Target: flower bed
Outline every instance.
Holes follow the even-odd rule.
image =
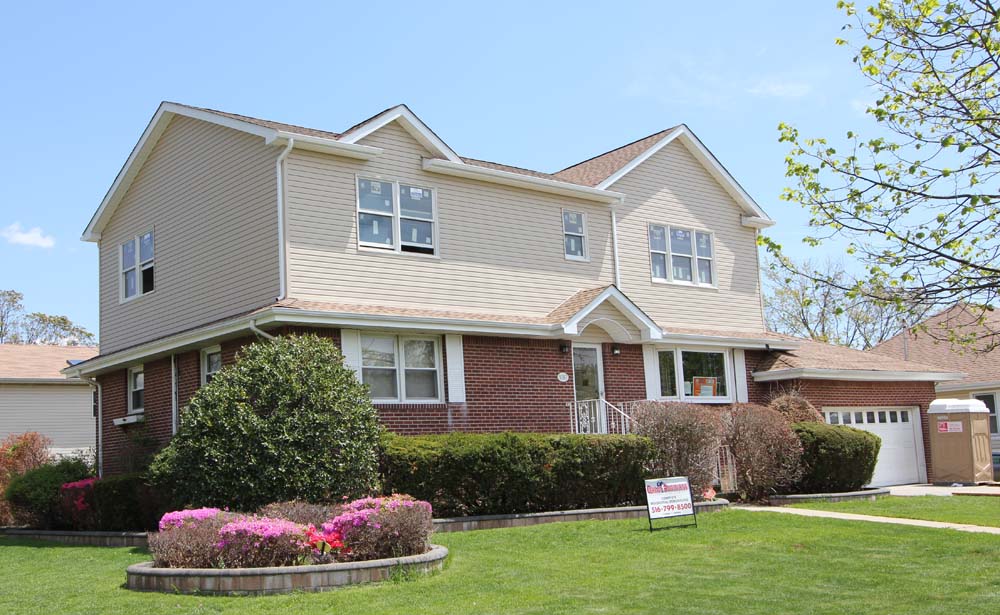
[[[274,568],[297,568],[420,556],[431,550],[429,539],[432,529],[431,505],[402,494],[389,497],[365,498],[329,508],[293,503],[269,505],[255,515],[238,514],[214,508],[203,508],[169,512],[160,519],[159,532],[149,534],[149,547],[153,555],[153,562],[130,568],[130,580],[133,573],[148,580],[128,583],[135,589],[157,590],[163,580],[186,576],[210,579],[210,581],[190,581],[191,591],[207,591],[205,583],[213,587],[222,578],[229,576],[249,577],[237,570],[266,570],[248,576],[263,579],[273,576],[265,571]],[[297,579],[276,581],[278,590],[308,589],[308,577],[325,586],[341,585],[343,574],[300,575]],[[224,582],[232,591],[265,592],[271,587],[246,580],[253,587]],[[334,513],[332,517],[319,524],[297,522],[321,512]],[[383,578],[378,575],[356,575],[360,582]],[[283,511],[293,512],[297,521],[275,516]],[[159,573],[163,569],[185,570],[183,574]],[[419,558],[413,562],[423,568],[427,561]],[[343,571],[335,567],[329,571]]]

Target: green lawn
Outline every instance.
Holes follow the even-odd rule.
[[[974,496],[919,496],[911,497],[885,496],[874,502],[861,501],[829,503],[822,502],[794,505],[794,507],[850,513],[874,515],[988,526],[1000,527],[1000,497]]]
[[[236,613],[243,615],[270,613],[477,613],[769,613],[996,613],[1000,592],[1000,536],[976,535],[950,531],[809,518],[732,510],[701,516],[701,527],[647,533],[645,520],[551,524],[526,528],[445,534],[434,539],[452,549],[445,571],[428,577],[323,593],[245,598],[141,594],[122,589],[125,565],[148,559],[140,550],[57,546],[44,542],[0,539],[0,613],[122,613],[152,615],[159,613]]]

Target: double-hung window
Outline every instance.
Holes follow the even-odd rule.
[[[661,397],[703,401],[725,401],[730,398],[729,387],[729,361],[725,351],[703,350],[694,350],[675,348],[658,350],[658,367]]]
[[[441,400],[442,377],[440,340],[436,337],[414,336],[372,335],[361,335],[362,382],[368,386],[374,402],[435,402]]]
[[[202,350],[201,354],[202,372],[202,385],[206,384],[212,380],[214,376],[222,367],[222,354],[220,346],[214,346]]]
[[[433,189],[406,183],[359,177],[357,183],[358,205],[358,236],[359,246],[400,253],[411,253],[431,255],[437,254],[436,209],[436,196]]]
[[[586,216],[584,213],[567,210],[563,210],[562,214],[564,243],[564,251],[565,257],[569,260],[574,260],[585,261],[589,259],[588,249],[586,235]]]
[[[651,273],[653,281],[672,282],[702,286],[714,286],[715,282],[713,237],[712,233],[679,227],[650,224],[648,228]]]
[[[989,427],[991,435],[1000,433],[1000,425],[998,425],[998,416],[996,398],[996,393],[988,393],[984,394],[977,394],[973,397],[985,403],[989,411]]]
[[[153,231],[149,231],[120,244],[120,296],[123,301],[152,292],[154,288],[154,236]]]
[[[143,366],[137,366],[128,370],[128,390],[129,394],[128,403],[128,410],[129,414],[136,414],[144,412],[144,371]]]

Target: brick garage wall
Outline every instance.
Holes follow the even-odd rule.
[[[871,406],[919,406],[925,459],[929,481],[933,481],[929,435],[929,419],[927,413],[930,404],[936,397],[933,382],[880,382],[817,380],[808,379],[763,383],[755,383],[750,375],[764,359],[765,353],[746,351],[746,359],[748,375],[749,399],[752,403],[767,404],[772,397],[787,391],[797,390],[817,408],[836,406],[852,407]]]

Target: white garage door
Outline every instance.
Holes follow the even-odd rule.
[[[915,407],[853,407],[837,408],[823,407],[823,413],[827,423],[832,424],[847,425],[873,433],[881,438],[881,446],[874,474],[870,486],[876,487],[923,482],[923,470],[924,466],[919,414],[919,409]]]

